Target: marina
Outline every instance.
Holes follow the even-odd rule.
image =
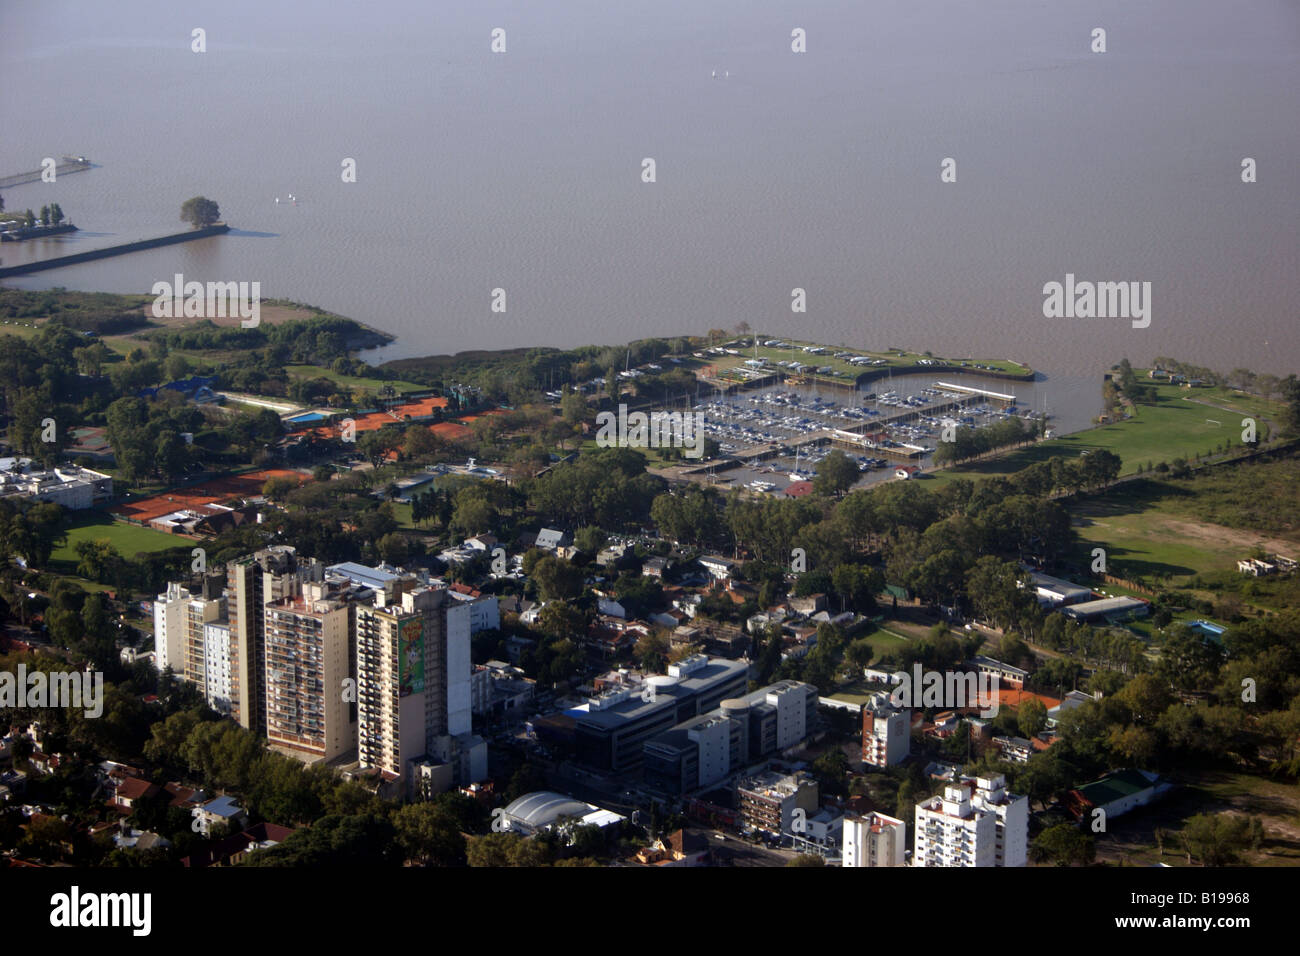
[[[694,479],[727,487],[744,487],[759,493],[781,493],[793,483],[812,479],[820,462],[836,448],[858,463],[861,485],[894,478],[900,467],[921,471],[929,465],[945,426],[980,428],[1011,417],[1038,423],[1045,412],[1033,409],[1033,399],[1021,399],[1016,395],[912,375],[878,381],[879,393],[860,389],[827,389],[787,383],[714,396],[693,406],[692,411],[703,414],[705,435],[719,443],[719,461],[694,469]]]

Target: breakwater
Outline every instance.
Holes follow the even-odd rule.
[[[0,234],[0,241],[7,242],[15,242],[41,238],[77,231],[77,227],[71,223],[58,225],[26,227],[16,230],[11,230]]]
[[[7,267],[0,267],[0,278],[27,274],[61,267],[204,238],[229,232],[230,227],[222,222],[211,226],[155,238],[133,242]]]
[[[0,178],[0,189],[6,189],[24,184],[42,181],[44,170],[39,169]],[[84,161],[65,158],[63,162],[57,164],[54,168],[55,176],[64,175],[87,170],[93,168],[91,163]]]

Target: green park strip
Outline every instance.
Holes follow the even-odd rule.
[[[1181,458],[1189,461],[1198,455],[1205,457],[1215,454],[1221,444],[1237,445],[1241,443],[1241,424],[1218,410],[1189,400],[1185,391],[1178,395],[1161,395],[1156,405],[1138,405],[1132,418],[1028,446],[999,457],[933,472],[931,477],[942,482],[957,478],[1007,477],[1033,464],[1058,456],[1074,458],[1085,452],[1104,449],[1118,455],[1122,460],[1121,475],[1136,474],[1140,465],[1144,469]]]

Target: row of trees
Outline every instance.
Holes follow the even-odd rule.
[[[953,441],[939,441],[933,458],[937,465],[963,462],[997,450],[1023,445],[1040,436],[1045,428],[1045,419],[1037,427],[1018,418],[1012,417],[982,428],[955,428]]]

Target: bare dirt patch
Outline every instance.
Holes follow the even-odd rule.
[[[1214,524],[1164,518],[1159,521],[1160,527],[1200,543],[1212,544],[1221,548],[1225,543],[1244,550],[1259,546],[1266,550],[1286,554],[1300,546],[1300,542],[1293,538],[1279,538],[1262,536],[1254,532],[1233,529]]]

